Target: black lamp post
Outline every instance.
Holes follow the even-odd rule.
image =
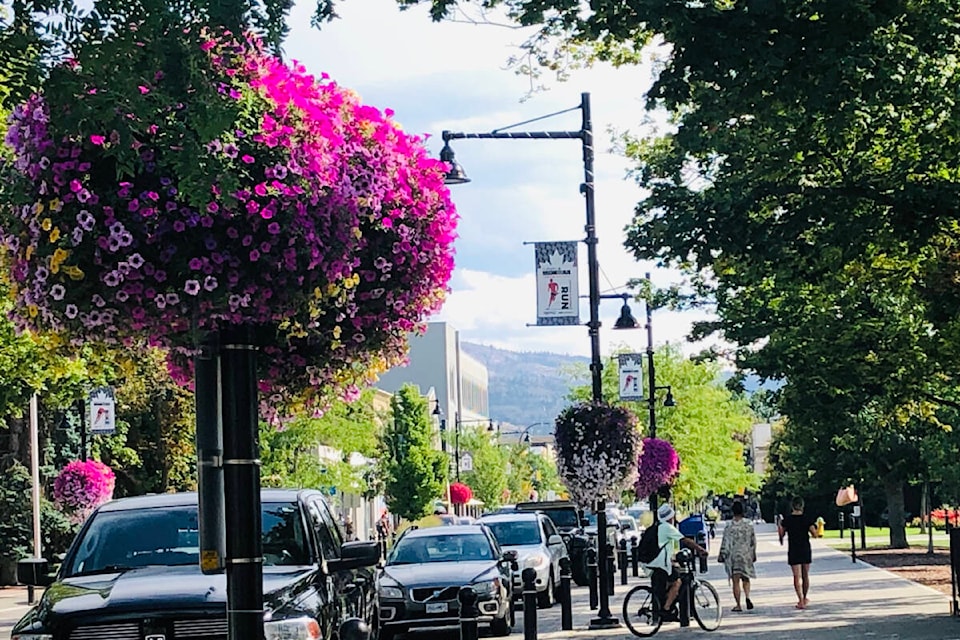
[[[649,396],[647,400],[649,413],[649,437],[656,438],[656,391],[661,390],[666,390],[666,396],[664,402],[664,407],[671,407],[676,406],[670,385],[657,386],[655,380],[655,373],[652,320],[652,305],[649,298],[646,303],[647,356],[648,364]],[[658,496],[655,491],[649,498],[650,507],[655,521],[657,520]],[[650,274],[648,273],[644,276],[649,284]]]
[[[447,184],[462,184],[470,181],[463,169],[457,162],[449,142],[456,139],[577,139],[581,141],[584,176],[580,189],[585,198],[586,218],[584,242],[587,246],[589,305],[590,320],[587,324],[591,347],[592,398],[594,402],[602,402],[601,373],[602,369],[599,335],[599,303],[601,298],[599,290],[599,272],[595,218],[594,167],[594,154],[590,94],[583,92],[578,106],[522,122],[487,133],[470,133],[442,131],[444,145],[439,157],[451,166],[445,180]],[[576,110],[581,111],[581,129],[574,131],[531,131],[509,132],[504,130],[535,122]],[[619,620],[611,614],[606,589],[600,589],[599,615],[590,622],[590,629],[611,627],[619,625]],[[599,571],[599,583],[605,586],[607,569],[606,555],[608,551],[600,536],[598,567]],[[606,531],[605,500],[599,499],[596,506],[599,531]]]

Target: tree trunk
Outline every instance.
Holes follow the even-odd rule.
[[[907,548],[908,544],[906,536],[904,499],[903,492],[903,482],[900,478],[888,477],[883,481],[887,504],[890,544],[891,548]]]

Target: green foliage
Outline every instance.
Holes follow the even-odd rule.
[[[260,438],[262,466],[261,475],[264,486],[334,488],[341,492],[368,493],[373,478],[366,467],[353,466],[349,461],[350,454],[355,452],[370,458],[376,454],[382,417],[378,416],[373,404],[373,390],[365,390],[353,404],[337,400],[322,416],[298,415],[281,430],[264,422],[260,423]],[[321,445],[338,452],[339,459],[321,459],[318,449]]]
[[[381,473],[384,479],[388,507],[391,512],[409,521],[414,521],[426,515],[434,500],[443,494],[447,477],[448,461],[443,453],[435,448],[434,431],[429,414],[427,401],[419,395],[418,389],[412,385],[404,385],[391,399],[392,421],[384,431],[381,454]]]
[[[673,488],[675,498],[682,503],[692,504],[710,493],[729,494],[758,487],[759,479],[746,468],[743,457],[744,444],[749,438],[754,416],[745,400],[734,396],[722,382],[719,365],[708,362],[696,362],[684,358],[678,347],[667,344],[658,348],[654,355],[657,386],[670,385],[676,403],[675,407],[656,406],[657,437],[669,441],[677,451],[681,462],[680,472]],[[614,355],[603,369],[602,379],[604,400],[628,407],[639,416],[649,416],[649,405],[645,402],[619,402],[617,361]],[[590,386],[573,388],[570,399],[583,400],[590,396]]]
[[[509,501],[513,503],[526,501],[530,499],[531,492],[536,491],[541,500],[545,498],[547,492],[554,491],[559,495],[565,493],[566,489],[562,482],[554,459],[537,452],[529,446],[523,443],[514,445],[505,446],[508,458],[507,467],[507,488],[509,492]]]
[[[494,434],[489,433],[487,427],[461,426],[460,443],[461,455],[465,452],[469,452],[473,460],[473,471],[461,472],[461,481],[473,490],[474,498],[483,502],[486,509],[493,509],[501,506],[504,492],[507,488],[507,467],[508,451],[497,444]]]

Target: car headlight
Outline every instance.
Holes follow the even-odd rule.
[[[264,640],[319,640],[321,636],[320,627],[316,619],[308,616],[304,617],[274,621],[264,622]]]
[[[397,586],[381,586],[379,590],[379,594],[381,598],[392,599],[403,599],[404,597],[403,590]]]
[[[549,562],[549,558],[542,554],[536,554],[527,557],[523,564],[524,568],[530,568],[539,569],[544,567]]]
[[[19,634],[15,634],[11,636],[11,640],[53,640],[53,635],[44,633],[21,633]]]
[[[493,580],[474,583],[470,585],[478,596],[489,595],[495,593],[499,590],[500,584],[499,578]]]

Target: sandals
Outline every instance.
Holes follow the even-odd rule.
[[[746,598],[745,603],[746,601],[746,606],[747,610],[751,610],[754,609],[754,605],[751,600],[750,598]]]
[[[731,611],[736,612],[741,612],[744,610],[739,606],[734,606],[731,610]]]

